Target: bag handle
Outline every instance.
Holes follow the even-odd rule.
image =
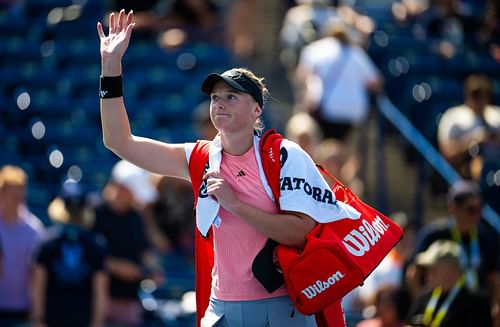
[[[357,195],[353,193],[350,189],[341,182],[334,176],[327,171],[322,165],[316,163],[315,165],[320,172],[325,175],[332,179],[334,183],[331,187],[331,188],[334,192],[336,196],[337,200],[339,200],[346,203],[355,199],[358,199]],[[344,199],[338,199],[338,189],[342,190],[344,194]]]

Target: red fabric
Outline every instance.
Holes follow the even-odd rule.
[[[356,287],[368,276],[404,235],[402,229],[387,217],[364,203],[351,191],[318,165],[319,170],[336,181],[332,187],[336,200],[349,204],[361,213],[361,217],[357,219],[344,219],[324,224],[319,224],[306,236],[307,240],[304,250],[278,245],[278,259],[283,270],[288,292],[299,311],[305,314],[316,314],[318,325],[323,326],[345,326],[340,302],[343,296]],[[261,148],[262,160],[265,173],[276,199],[279,199],[280,164],[278,158],[282,136],[271,130],[263,134]]]
[[[199,327],[202,318],[208,306],[211,292],[212,274],[211,275],[214,262],[213,243],[212,230],[205,239],[197,229],[195,232],[195,281],[196,303],[196,315],[197,321],[196,326]],[[208,159],[210,141],[198,141],[195,146],[192,152],[189,163],[189,170],[195,202],[195,208],[197,201],[205,167]]]

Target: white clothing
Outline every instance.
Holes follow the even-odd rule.
[[[485,127],[480,118],[466,105],[461,105],[459,106],[453,107],[444,112],[439,122],[437,134],[439,146],[442,146],[450,142],[457,141],[464,136],[470,133],[476,132]],[[484,115],[484,119],[493,130],[500,134],[500,107],[488,105],[485,110]]]
[[[366,85],[378,79],[377,68],[362,48],[352,45],[343,47],[338,40],[332,37],[327,37],[314,42],[304,48],[300,57],[299,65],[318,76],[321,82],[310,85],[312,93],[322,97],[316,101],[321,102],[323,118],[331,122],[361,124],[368,116],[368,94]]]

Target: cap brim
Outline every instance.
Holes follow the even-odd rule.
[[[220,81],[223,81],[231,87],[236,90],[248,93],[248,90],[247,90],[239,84],[232,79],[228,77],[219,74],[213,73],[208,75],[202,83],[201,88],[201,89],[205,94],[210,95],[215,84]]]
[[[436,262],[435,257],[435,256],[427,252],[423,252],[419,254],[418,254],[415,259],[415,263],[420,266],[430,266],[434,264]]]

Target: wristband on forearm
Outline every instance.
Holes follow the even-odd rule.
[[[102,76],[102,74],[100,78],[99,97],[103,99],[122,97],[123,95],[123,86],[122,75],[118,76]]]

